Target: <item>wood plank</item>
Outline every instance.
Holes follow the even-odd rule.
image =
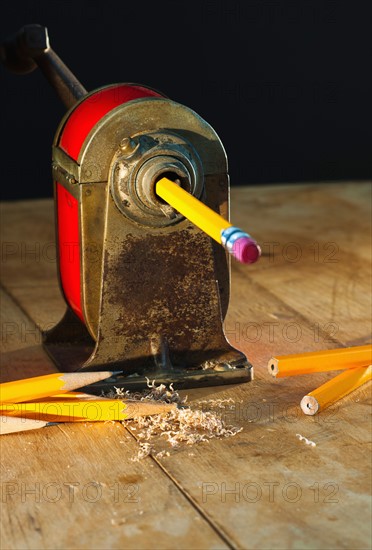
[[[258,263],[249,270],[249,277],[295,310],[301,310],[301,315],[332,334],[346,345],[361,345],[369,342],[372,328],[371,318],[372,298],[370,290],[371,264],[371,183],[355,183],[351,184],[325,184],[314,186],[273,187],[258,197],[254,193],[252,202],[248,206],[249,196],[241,189],[234,189],[234,200],[240,205],[237,209],[238,222],[243,224],[243,214],[246,208],[259,208],[264,215],[255,219],[254,227],[256,236],[262,244],[266,260]],[[235,266],[241,273],[244,268]]]
[[[234,425],[243,427],[243,431],[232,439],[217,440],[191,447],[183,446],[157,461],[165,473],[203,513],[232,546],[242,548],[324,548],[347,547],[368,548],[371,536],[370,511],[367,488],[370,477],[367,455],[370,432],[369,400],[371,388],[365,386],[316,417],[307,417],[300,412],[299,403],[303,395],[334,374],[322,374],[274,380],[267,374],[266,363],[271,355],[337,347],[365,342],[368,334],[368,270],[366,264],[370,257],[370,244],[367,236],[370,183],[321,185],[269,186],[232,190],[232,210],[234,223],[248,229],[262,243],[279,243],[274,256],[270,256],[270,244],[266,245],[265,254],[258,264],[246,268],[235,265],[233,269],[232,299],[226,325],[230,341],[244,351],[255,365],[256,381],[240,386],[190,390],[186,392],[194,405],[205,408],[205,399],[232,399],[220,409],[220,414]],[[14,263],[9,259],[3,279],[5,286],[38,325],[43,326],[55,315],[62,313],[63,307],[51,266],[34,266],[22,270],[21,249]],[[23,234],[5,208],[7,230],[16,242],[33,242],[36,238],[30,225]],[[46,223],[52,223],[51,204],[43,201],[33,207],[32,221],[36,223],[38,208],[43,209]],[[322,261],[331,250],[324,247],[329,241],[339,244],[338,263]],[[294,242],[300,247],[302,255],[298,262],[289,261],[290,247],[283,252],[283,247]],[[316,442],[316,447],[307,445],[296,437],[298,433]],[[319,242],[319,261],[314,262],[313,242]],[[155,452],[167,448],[162,439],[155,442]],[[349,256],[345,244],[347,238],[353,246]],[[46,314],[44,307],[46,301],[53,304]],[[43,231],[50,239],[49,228]],[[27,219],[27,202],[23,214]]]
[[[291,388],[282,387],[280,393],[274,391],[273,387],[259,381],[248,390],[244,387],[219,393],[209,393],[209,397],[234,398],[233,411],[226,409],[222,414],[234,424],[239,424],[245,428],[238,437],[225,442],[215,441],[193,448],[192,462],[183,449],[178,452],[175,460],[160,460],[193,498],[206,509],[213,520],[232,537],[235,545],[242,548],[368,548],[370,537],[368,482],[368,467],[366,463],[368,412],[365,405],[351,405],[310,422],[300,417],[295,404],[296,395]],[[316,442],[317,447],[310,447],[297,439],[297,432]]]
[[[39,199],[41,200],[0,203],[1,245],[1,278],[7,288],[21,286],[45,286],[49,282],[55,286],[57,275],[53,202],[49,199]]]
[[[41,334],[36,325],[35,322],[22,313],[16,305],[14,301],[4,290],[0,289],[0,300],[1,306],[0,317],[1,329],[0,333],[1,341],[1,359],[0,378],[2,382],[42,375],[58,371],[53,363],[48,357],[41,346]]]
[[[42,429],[38,432],[7,435],[1,437],[2,510],[1,548],[151,548],[155,542],[162,548],[191,548],[195,544],[199,548],[228,548],[221,539],[188,501],[169,478],[158,467],[150,457],[140,462],[131,461],[137,450],[134,440],[119,423],[109,424],[97,424],[55,426]]]

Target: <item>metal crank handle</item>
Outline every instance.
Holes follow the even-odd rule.
[[[23,27],[14,35],[3,42],[0,47],[0,58],[3,64],[11,71],[20,74],[26,74],[39,67],[42,72],[67,108],[72,107],[77,101],[88,93],[87,91],[54,51],[50,46],[47,28],[37,24],[31,24]]]

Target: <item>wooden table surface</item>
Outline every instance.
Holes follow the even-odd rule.
[[[263,258],[254,266],[233,265],[232,294],[226,329],[230,342],[245,352],[255,367],[255,381],[246,384],[184,391],[194,409],[205,399],[231,399],[224,412],[226,421],[244,429],[233,437],[172,449],[162,442],[171,455],[132,461],[138,450],[135,432],[118,423],[67,424],[1,437],[1,548],[79,548],[200,549],[369,548],[371,543],[370,464],[370,385],[366,385],[316,417],[303,416],[299,407],[301,397],[335,374],[329,373],[274,380],[267,373],[267,361],[274,355],[366,344],[371,341],[371,183],[352,182],[232,188],[232,213],[233,222],[251,231],[263,247]],[[51,199],[2,204],[1,379],[5,381],[52,372],[55,368],[42,349],[40,331],[55,324],[65,309],[57,284],[54,243],[53,208]],[[300,434],[317,443],[313,448],[295,436]]]

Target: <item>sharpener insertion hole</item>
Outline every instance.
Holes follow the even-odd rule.
[[[156,190],[156,186],[157,182],[164,178],[166,178],[172,181],[178,185],[186,191],[190,193],[191,191],[191,187],[189,179],[187,176],[182,176],[173,171],[167,171],[160,174],[155,178],[154,185],[154,193],[156,197],[157,201],[158,201],[162,204],[169,204],[159,196],[157,195]]]

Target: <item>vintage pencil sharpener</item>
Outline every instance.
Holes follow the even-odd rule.
[[[12,40],[3,45],[2,56],[7,65],[19,72],[28,72],[38,65],[69,109],[57,130],[53,146],[53,164],[60,285],[67,304],[66,314],[56,326],[45,334],[44,347],[62,371],[111,369],[123,373],[98,386],[144,387],[148,379],[166,383],[177,382],[177,387],[185,387],[243,382],[252,379],[252,368],[244,354],[232,347],[224,335],[223,324],[229,301],[230,265],[225,250],[156,196],[155,184],[164,175],[179,182],[182,187],[228,219],[229,213],[229,185],[226,154],[219,138],[211,126],[192,110],[143,85],[125,84],[108,85],[88,94],[50,47],[46,28],[36,25],[25,26]]]

